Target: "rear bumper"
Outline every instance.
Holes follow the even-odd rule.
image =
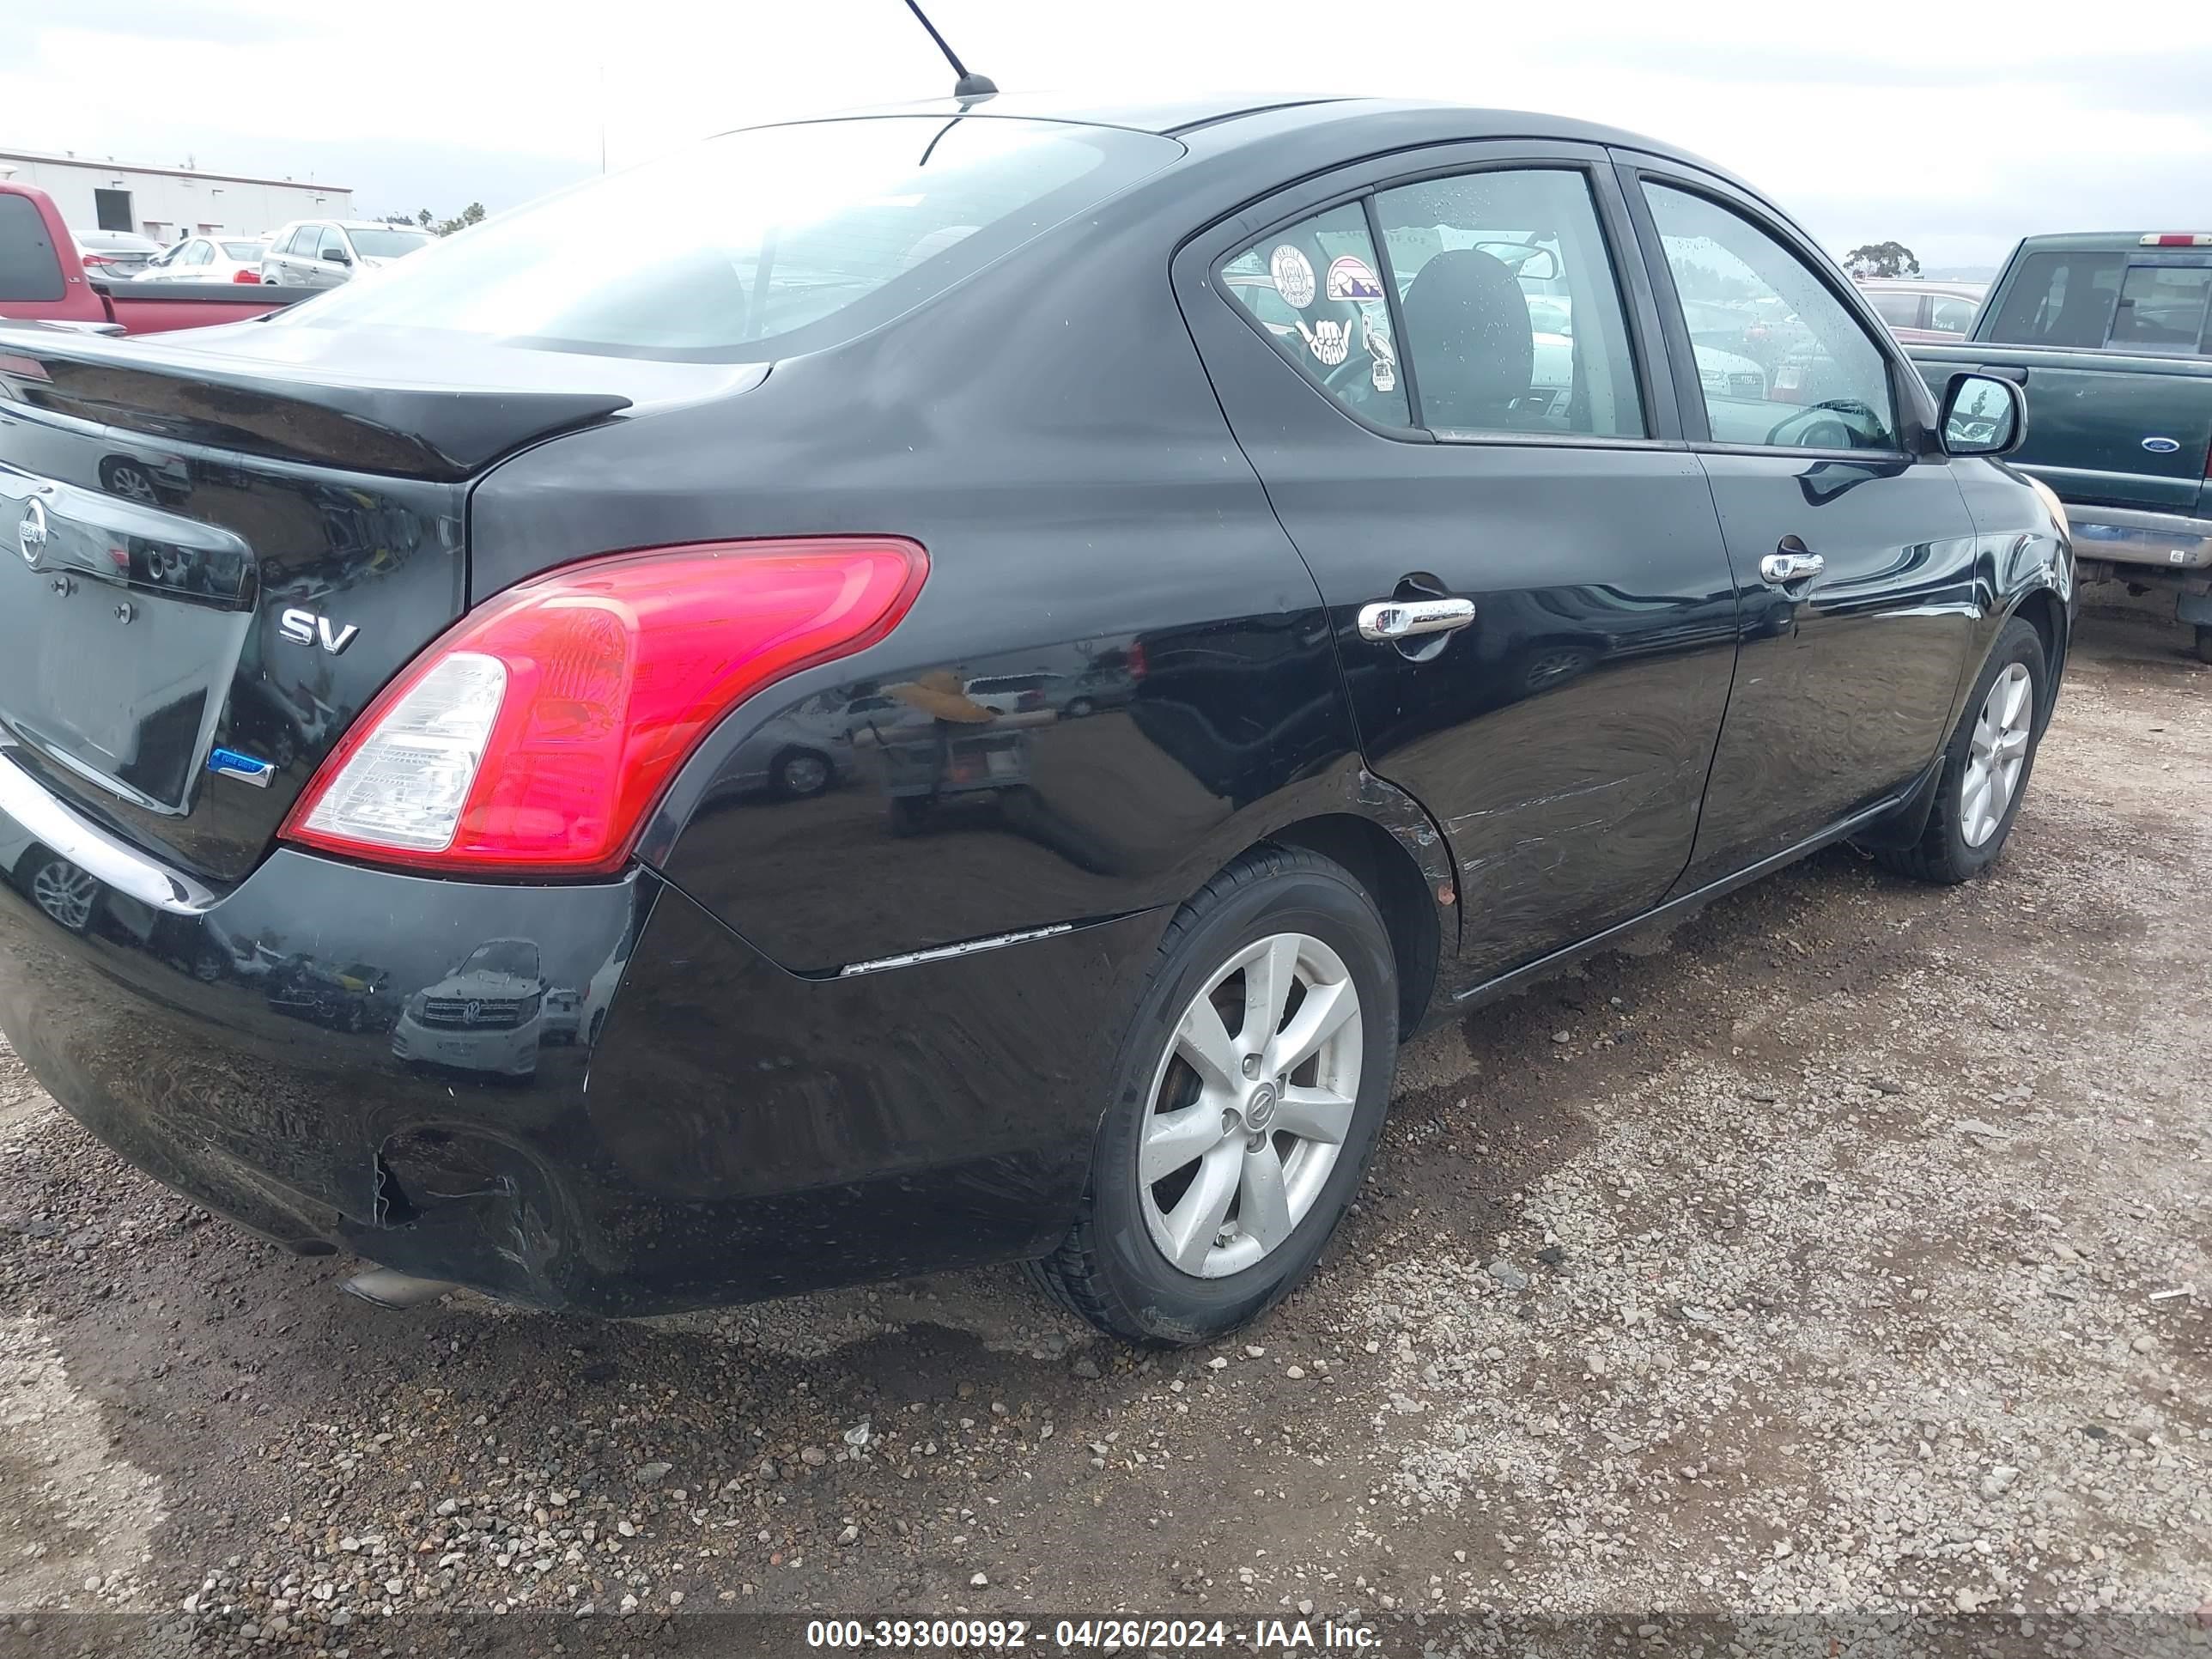
[[[2067,511],[2077,556],[2085,562],[2103,561],[2118,564],[2150,566],[2177,572],[2212,569],[2212,520],[2143,511],[2069,503]]]
[[[628,1314],[713,1304],[1041,1253],[1066,1229],[1081,1188],[1108,1054],[1165,918],[1158,913],[913,967],[822,981],[788,975],[647,869],[592,886],[532,887],[422,880],[280,850],[219,902],[156,904],[105,880],[82,928],[34,902],[33,877],[60,855],[0,809],[0,1028],[61,1105],[132,1163],[196,1200],[303,1253],[348,1249],[405,1273],[459,1281],[529,1304]],[[353,1032],[271,1010],[261,980],[213,966],[253,958],[252,945],[381,968],[400,1005],[488,939],[536,941],[547,984],[579,992],[582,1032],[550,1042],[545,1029],[483,1034],[480,1052],[416,1058],[413,1021]]]

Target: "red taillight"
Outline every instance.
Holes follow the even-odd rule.
[[[234,272],[232,279],[233,284],[258,284],[261,280],[256,271],[241,268]]]
[[[384,690],[331,754],[289,814],[280,834],[298,844],[362,859],[453,872],[583,873],[619,870],[665,784],[714,724],[750,695],[796,671],[854,653],[885,637],[909,610],[927,574],[927,554],[912,541],[869,537],[702,544],[597,558],[517,586],[464,617]]]
[[[2138,246],[2169,247],[2197,247],[2212,246],[2212,234],[2193,233],[2155,233],[2142,235]]]
[[[86,251],[81,256],[83,265],[88,268],[92,268],[108,265],[117,263],[112,257]]]

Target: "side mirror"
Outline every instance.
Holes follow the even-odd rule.
[[[322,257],[331,263],[344,266],[349,266],[352,262],[351,257],[343,249],[333,249],[326,252]]]
[[[1962,371],[1951,377],[1942,400],[1939,428],[1944,449],[1952,456],[2002,456],[2017,451],[2027,436],[2027,412],[2023,390],[2013,381],[1982,373]]]

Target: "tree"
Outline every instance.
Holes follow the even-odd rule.
[[[1853,248],[1845,257],[1844,263],[1847,272],[1856,277],[1889,278],[1919,276],[1921,265],[1911,249],[1893,240]]]
[[[459,216],[441,222],[434,227],[436,234],[446,236],[480,222],[486,216],[486,210],[481,203],[471,202]]]

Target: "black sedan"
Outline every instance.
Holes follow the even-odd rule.
[[[16,888],[0,889],[0,1024],[56,1098],[129,1158],[268,1237],[540,1305],[645,1312],[1016,1258],[1071,1307],[1131,1339],[1188,1343],[1249,1321],[1307,1274],[1358,1187],[1406,1037],[1666,913],[1847,837],[1910,877],[1955,883],[1998,858],[2058,687],[2074,603],[2067,526],[2052,498],[1999,459],[2022,434],[2016,386],[1962,374],[1939,406],[1853,287],[1802,230],[1743,183],[1651,140],[1553,118],[1360,100],[1078,110],[1001,99],[747,130],[518,213],[272,318],[155,343],[0,331],[0,847],[36,845],[187,928],[376,970],[380,1006],[437,1007],[500,1063],[428,1073],[344,998],[315,1001],[310,1036],[244,978],[194,986],[125,929],[68,930]],[[1818,346],[1818,400],[1692,338],[1686,307]],[[174,502],[118,500],[99,468],[135,445],[219,479]],[[751,788],[763,737],[803,724],[823,763],[803,787]],[[532,985],[455,983],[452,964],[488,939],[532,949]],[[186,591],[142,575],[185,557],[209,579]],[[680,228],[610,240],[610,222]]]

